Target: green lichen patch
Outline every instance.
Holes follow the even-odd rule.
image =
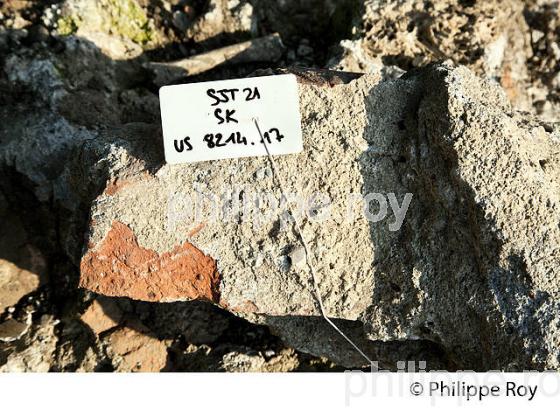
[[[78,30],[86,32],[101,32],[126,38],[144,47],[157,42],[157,32],[153,27],[144,9],[134,0],[74,0],[67,3],[63,15],[59,18],[57,31],[59,35],[68,35],[75,34]]]
[[[73,34],[78,30],[78,25],[72,16],[63,16],[58,19],[57,24],[57,33],[60,35],[65,36]]]
[[[101,6],[109,15],[109,27],[107,27],[109,32],[120,35],[142,45],[146,45],[155,39],[156,35],[155,31],[150,27],[148,18],[144,10],[133,0],[101,0]]]

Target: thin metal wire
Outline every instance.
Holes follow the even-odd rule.
[[[315,293],[322,316],[355,350],[369,362],[373,370],[375,364],[348,336],[327,317],[319,287],[314,264],[311,260],[312,255],[308,248],[310,248],[304,237],[298,221],[295,216],[297,214],[290,209],[290,204],[288,201],[288,208],[294,221],[295,227],[303,245],[307,256],[306,260],[311,272]],[[267,155],[272,167],[273,174],[277,178],[282,196],[287,199],[284,189],[285,185],[283,179],[278,171],[274,160],[269,150],[265,139],[262,134],[256,118],[252,118],[266,151]]]

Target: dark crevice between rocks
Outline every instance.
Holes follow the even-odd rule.
[[[369,339],[364,330],[364,324],[360,321],[337,319],[331,319],[335,325],[357,345],[374,363],[379,370],[397,371],[403,362],[413,361],[418,366],[410,371],[429,370],[439,370],[443,369],[451,371],[457,370],[456,366],[443,349],[438,344],[428,340],[382,341]],[[311,316],[264,316],[265,323],[269,326],[273,333],[279,332],[287,343],[304,351],[311,351],[318,352],[337,363],[343,364],[346,369],[368,371],[372,369],[370,365],[323,317]],[[425,361],[425,368],[418,367],[421,361]]]
[[[198,301],[163,303],[156,303],[136,301],[126,298],[112,298],[126,314],[141,321],[139,322],[127,322],[128,326],[140,332],[145,332],[146,326],[157,339],[172,341],[168,350],[169,358],[165,371],[223,371],[221,364],[223,356],[229,353],[241,353],[251,356],[259,356],[268,361],[288,346],[285,342],[273,334],[267,326],[250,323],[246,320],[205,301]],[[314,356],[296,350],[300,365],[295,371],[340,371],[344,369],[329,362],[321,361]],[[200,349],[188,351],[190,346],[196,346]]]
[[[60,245],[59,238],[59,218],[57,209],[53,207],[51,203],[42,203],[37,200],[34,194],[35,185],[14,169],[3,167],[0,171],[0,186],[8,201],[12,218],[22,221],[22,228],[25,232],[26,240],[40,251],[46,263],[44,270],[41,274],[43,278],[37,291],[27,295],[14,307],[15,311],[11,316],[24,322],[28,312],[32,312],[32,326],[26,335],[22,339],[14,342],[17,350],[26,347],[25,340],[33,337],[44,315],[50,315],[61,320],[55,328],[59,345],[68,341],[64,333],[64,327],[71,323],[75,325],[76,319],[71,318],[84,304],[84,291],[78,288],[78,273],[75,267],[70,261]],[[4,247],[0,252],[0,258],[5,258],[24,268],[30,268],[18,260],[14,260]],[[83,337],[81,341],[76,341],[76,351],[83,352],[84,342]],[[76,364],[81,361],[82,357],[76,357]],[[7,312],[0,319],[4,320]]]
[[[335,1],[321,0],[304,1],[300,0],[292,0],[285,2],[279,2],[272,0],[251,0],[259,20],[259,30],[261,34],[266,34],[278,32],[289,49],[296,49],[303,39],[308,40],[313,52],[313,61],[311,65],[315,67],[324,67],[333,48],[338,46],[340,40],[352,37],[352,29],[363,12],[364,6],[363,2],[358,0],[339,0]]]

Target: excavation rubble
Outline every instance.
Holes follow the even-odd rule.
[[[331,1],[312,17],[305,33],[271,14],[288,11],[280,5],[267,7],[265,1],[210,1],[206,7],[177,2],[156,8],[151,3],[126,0],[127,7],[116,7],[113,0],[94,2],[69,0],[47,6],[1,6],[0,215],[5,222],[0,229],[0,371],[154,371],[177,370],[253,371],[335,370],[366,367],[369,363],[324,320],[317,299],[322,298],[327,316],[382,368],[394,369],[401,360],[426,361],[428,369],[516,370],[560,368],[560,134],[558,100],[558,21],[552,2],[476,2],[472,2],[369,1],[348,16]],[[164,161],[158,94],[159,85],[277,74],[290,72],[297,76],[304,151],[275,157],[275,170],[267,156],[171,165]],[[281,179],[292,206],[272,206],[284,201]],[[253,47],[251,55],[237,54],[237,48]],[[287,67],[296,61],[310,68]],[[461,37],[450,34],[462,27]],[[317,293],[311,268],[316,270]]]

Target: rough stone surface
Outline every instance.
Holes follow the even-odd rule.
[[[152,46],[158,43],[158,34],[151,20],[147,16],[145,11],[136,0],[98,0],[94,1],[80,0],[67,0],[58,6],[58,18],[53,23],[58,33],[64,35],[77,34],[86,38],[95,33],[102,33],[117,36],[143,46]]]
[[[167,360],[167,349],[164,343],[152,337],[137,331],[131,328],[122,328],[114,332],[108,337],[113,354],[117,355],[116,362],[116,370],[124,372],[158,372],[164,368]]]
[[[7,308],[15,304],[24,296],[36,290],[40,283],[38,275],[32,272],[20,268],[6,260],[0,259],[0,315]]]
[[[50,274],[48,282],[0,313],[1,323],[30,323],[25,332],[10,331],[10,342],[0,342],[0,367],[5,371],[108,371],[147,368],[190,371],[331,370],[365,365],[364,360],[320,317],[307,264],[318,258],[320,287],[329,316],[382,367],[393,369],[399,360],[425,360],[430,369],[558,369],[558,127],[516,111],[519,107],[552,121],[558,120],[558,70],[560,58],[557,1],[540,0],[499,2],[437,1],[367,1],[363,10],[352,0],[252,1],[251,29],[248,23],[248,1],[195,2],[193,8],[180,2],[128,1],[124,2],[68,0],[59,3],[18,1],[0,3],[0,191],[0,257],[29,272]],[[377,224],[365,221],[357,203],[353,221],[315,221],[314,216],[325,209],[317,202],[300,218],[312,253],[307,256],[285,213],[276,214],[272,223],[233,211],[231,222],[189,221],[184,194],[199,192],[223,193],[223,185],[244,184],[242,198],[250,199],[253,192],[265,189],[279,197],[278,184],[265,157],[170,168],[163,163],[156,82],[144,63],[173,61],[229,45],[249,36],[265,36],[278,31],[287,49],[265,74],[292,64],[324,68],[333,46],[341,42],[346,51],[331,61],[332,66],[370,73],[366,76],[298,71],[306,146],[303,154],[278,158],[279,170],[291,191],[306,194],[318,189],[330,195],[335,216],[345,212],[347,193],[394,192],[400,205],[406,191],[414,194],[401,230],[391,232],[392,216]],[[78,288],[80,263],[83,267],[82,284],[96,291],[152,301],[110,297],[126,319],[103,310],[115,323],[125,321],[128,330],[112,326],[96,337],[81,318],[96,296]],[[269,65],[243,62],[219,66],[184,82],[245,76]],[[139,357],[139,344],[125,345],[123,333],[138,341],[152,340],[157,366]],[[467,66],[485,81],[461,67],[425,65],[444,58]],[[212,12],[224,26],[212,33]],[[192,273],[202,267],[200,284]],[[185,16],[178,28],[173,16]],[[215,302],[185,300],[200,297]]]
[[[499,82],[507,92],[509,98],[519,109],[530,110],[534,96],[529,88],[530,76],[526,65],[531,53],[531,42],[524,16],[524,2],[519,0],[506,1],[494,0],[479,2],[467,2],[456,0],[446,0],[434,2],[426,2],[419,0],[393,1],[387,0],[370,0],[365,3],[365,9],[354,34],[356,40],[342,40],[340,50],[343,55],[330,61],[333,68],[362,72],[377,70],[384,66],[397,66],[405,70],[426,65],[431,62],[449,59],[455,63],[469,66],[476,73]]]
[[[187,31],[187,36],[197,42],[216,42],[220,36],[230,36],[235,35],[242,38],[245,37],[255,36],[257,28],[256,23],[256,17],[253,13],[253,8],[249,1],[242,0],[210,0],[208,6],[207,12],[198,18]]]
[[[119,308],[114,301],[108,298],[100,297],[98,299],[94,300],[81,317],[81,320],[91,328],[94,333],[98,335],[119,325],[120,322],[123,317],[123,313]]]
[[[532,52],[527,64],[533,82],[529,91],[533,97],[533,104],[539,116],[549,121],[558,121],[560,110],[560,7],[559,1],[537,0],[527,1],[524,14],[529,26]]]
[[[412,72],[398,80],[380,81],[381,76],[367,76],[332,88],[306,83],[300,84],[300,103],[306,150],[300,154],[277,158],[277,168],[292,191],[308,196],[322,191],[331,199],[331,219],[319,222],[308,214],[298,215],[317,266],[319,286],[329,317],[363,322],[368,340],[383,341],[425,340],[440,344],[455,364],[475,368],[520,366],[555,367],[558,359],[556,314],[558,285],[554,267],[558,265],[558,199],[558,130],[515,114],[501,90],[477,78],[466,69],[443,65]],[[282,262],[300,244],[291,221],[282,218],[282,211],[269,220],[258,219],[261,211],[241,217],[238,209],[230,208],[230,218],[209,219],[203,223],[189,219],[185,196],[196,192],[231,197],[225,188],[242,187],[246,198],[257,192],[271,192],[280,200],[280,193],[266,158],[248,158],[176,166],[162,165],[150,176],[125,185],[113,195],[101,194],[92,204],[89,247],[82,260],[89,260],[109,240],[115,224],[125,224],[135,236],[139,246],[164,255],[187,241],[216,262],[220,280],[219,292],[211,300],[234,312],[278,317],[319,316],[308,265]],[[344,218],[350,194],[395,193],[400,204],[408,191],[414,198],[401,231],[391,232],[392,218],[370,224],[359,210],[351,221]],[[115,275],[110,293],[130,296],[126,276]],[[192,294],[187,292],[159,296],[159,300],[190,298]],[[290,322],[283,327],[285,333],[295,331]],[[127,267],[141,277],[133,262]],[[456,327],[457,317],[464,317],[462,326]],[[118,161],[108,167],[121,167]]]
[[[223,358],[223,363],[222,365],[225,371],[232,372],[282,372],[293,371],[298,367],[299,363],[293,351],[294,350],[287,349],[279,353],[281,354],[268,361],[264,357],[260,356],[234,352],[226,354]]]
[[[32,331],[32,334],[17,355],[9,355],[5,363],[0,362],[0,372],[46,372],[50,370],[55,358],[56,342],[55,329],[56,321],[51,317],[42,317],[40,326],[36,326]]]

